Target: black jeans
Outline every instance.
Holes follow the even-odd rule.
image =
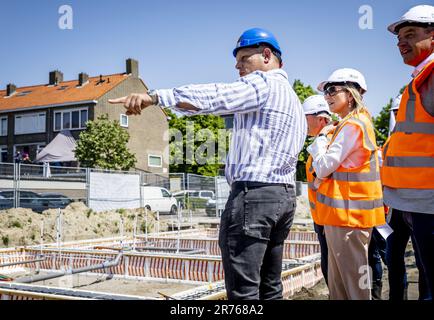
[[[373,228],[372,235],[369,245],[368,250],[368,259],[369,265],[372,270],[373,281],[378,283],[382,281],[383,274],[383,270],[381,260],[387,265],[386,260],[386,241],[377,230],[376,228]]]
[[[263,300],[282,299],[282,288],[281,277],[284,240],[287,238],[294,216],[296,204],[295,191],[293,186],[273,185],[254,187],[245,187],[240,183],[236,183],[231,192],[221,219],[219,239],[219,245],[221,249],[227,295],[229,300],[248,300],[259,299]]]
[[[317,234],[318,240],[320,244],[321,258],[321,270],[323,274],[326,283],[328,286],[328,250],[327,243],[324,230],[324,226],[314,223],[314,229]]]
[[[408,242],[411,236],[415,257],[416,263],[419,273],[419,300],[431,300],[431,295],[429,285],[429,281],[426,276],[425,271],[426,268],[431,268],[431,278],[433,275],[433,262],[434,250],[433,246],[434,228],[434,215],[427,214],[406,212],[395,209],[392,209],[392,215],[389,224],[394,231],[387,239],[386,257],[389,274],[389,286],[390,290],[389,295],[390,300],[404,300],[404,290],[407,286],[407,281],[404,256]]]

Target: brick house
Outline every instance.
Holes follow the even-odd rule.
[[[115,74],[91,77],[81,72],[76,80],[63,81],[63,74],[59,71],[53,71],[49,73],[49,83],[45,84],[18,88],[12,84],[8,84],[6,90],[0,90],[0,162],[13,162],[13,157],[16,151],[26,152],[30,154],[30,159],[35,159],[36,153],[50,142],[62,130],[66,129],[70,130],[74,138],[78,139],[80,132],[85,129],[85,121],[97,119],[101,114],[108,114],[110,120],[118,120],[122,126],[130,133],[129,149],[135,154],[137,159],[136,168],[153,173],[168,173],[168,163],[163,159],[168,159],[168,142],[163,140],[164,133],[168,128],[167,116],[161,108],[154,106],[148,108],[139,116],[127,117],[123,105],[112,105],[108,103],[108,99],[123,96],[133,92],[143,92],[149,89],[138,74],[138,61],[129,58],[126,62],[126,72]]]

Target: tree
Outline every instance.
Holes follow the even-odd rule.
[[[374,128],[376,135],[377,146],[382,146],[385,142],[387,140],[389,131],[390,115],[390,110],[393,99],[390,99],[388,105],[384,106],[380,113],[377,117],[373,117]],[[402,94],[405,89],[405,86],[400,89],[400,94]]]
[[[120,126],[119,121],[110,121],[107,114],[101,116],[94,121],[88,121],[86,124],[86,129],[80,133],[79,139],[75,151],[75,155],[82,165],[86,167],[119,170],[128,170],[134,166],[136,162],[136,157],[128,150],[127,145],[130,136],[128,132]]]
[[[219,146],[219,131],[225,128],[223,118],[215,115],[196,115],[187,117],[185,116],[179,117],[166,108],[166,111],[170,117],[169,126],[171,132],[176,131],[182,134],[182,140],[176,140],[173,133],[171,136],[170,145],[170,165],[169,167],[171,172],[178,172],[193,173],[208,176],[217,176],[222,165],[219,156],[219,150],[224,148],[225,153],[228,149],[228,143],[226,139],[225,146]],[[187,134],[189,129],[190,134],[194,132],[194,136]],[[190,127],[187,131],[187,126],[192,126]],[[187,157],[190,155],[194,157]]]
[[[390,110],[392,102],[392,99],[390,99],[389,103],[385,106],[383,108],[380,112],[380,113],[377,117],[373,117],[374,130],[375,130],[376,137],[376,141],[378,146],[382,146],[385,142],[387,140],[389,129],[390,114]]]
[[[309,154],[306,149],[312,142],[313,138],[308,138],[305,142],[302,150],[299,155],[297,164],[296,179],[298,181],[306,181],[306,174],[305,167]],[[317,94],[317,93],[310,85],[306,86],[300,80],[296,79],[293,84],[293,88],[295,92],[299,98],[302,104],[304,100],[310,96]]]

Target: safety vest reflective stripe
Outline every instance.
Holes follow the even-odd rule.
[[[416,96],[414,92],[413,85],[414,80],[412,80],[408,86],[409,99],[408,99],[406,107],[406,117],[404,122],[397,122],[394,128],[393,132],[403,132],[409,134],[415,133],[426,134],[434,134],[434,124],[432,123],[415,122],[415,111],[416,107],[415,104],[416,100]]]
[[[396,156],[392,157],[388,156],[385,160],[385,165],[391,167],[409,167],[434,168],[434,157],[398,157]]]
[[[336,171],[332,173],[331,177],[335,180],[341,181],[356,182],[370,182],[380,180],[380,174],[376,169],[375,152],[373,152],[370,157],[370,172],[361,172],[357,173],[353,172],[340,172]]]
[[[310,206],[311,209],[315,210],[316,208],[314,203],[313,202],[309,202]]]
[[[414,92],[413,87],[414,79],[413,79],[408,86],[408,90],[409,98],[407,102],[406,111],[406,120],[405,122],[409,123],[413,123],[415,119],[415,108],[416,110],[415,104],[416,100],[416,96]]]
[[[383,198],[376,199],[372,200],[345,200],[335,199],[331,198],[317,192],[317,201],[327,206],[332,207],[338,209],[344,209],[367,210],[374,210],[372,209],[383,207]]]
[[[373,151],[376,150],[376,147],[374,146],[369,138],[368,132],[364,122],[356,118],[352,118],[351,120],[360,124],[364,133],[365,143],[365,144],[369,150]]]
[[[315,190],[314,183],[312,182],[308,182],[307,184],[309,189],[316,191]]]
[[[335,180],[339,181],[358,182],[370,182],[380,180],[380,173],[376,169],[375,152],[372,152],[370,158],[370,172],[360,172],[356,173],[354,172],[342,172],[336,171],[332,173],[331,177]],[[365,146],[372,151],[376,150],[376,147],[372,143],[369,138],[365,123],[359,119],[353,118],[351,120],[358,123],[361,127],[363,131],[365,140]]]
[[[350,119],[355,122],[356,122],[361,125],[363,132],[364,130],[365,143],[368,149],[372,150],[376,150],[376,148],[372,143],[369,138],[366,127],[364,122],[354,117]],[[339,124],[336,128],[334,133],[331,139],[333,142],[336,136],[340,131],[340,129],[347,121],[342,122],[344,123]]]
[[[375,171],[373,172],[356,173],[348,172],[334,172],[331,177],[335,180],[339,181],[358,182],[369,182],[376,181],[380,179],[380,173]]]
[[[434,125],[431,123],[424,123],[416,122],[418,123],[410,122],[399,122],[395,124],[394,132],[403,132],[409,134],[413,133],[428,134],[433,134],[434,136]]]

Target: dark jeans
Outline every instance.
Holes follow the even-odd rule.
[[[232,188],[227,204],[221,218],[219,240],[224,270],[227,295],[229,300],[244,300],[259,299],[263,300],[282,299],[282,288],[281,277],[284,240],[287,238],[293,220],[296,204],[295,191],[293,186],[274,185],[255,187],[246,187],[237,182]]]
[[[324,226],[315,224],[314,222],[314,229],[317,234],[318,240],[320,244],[321,258],[321,270],[323,274],[326,283],[328,286],[328,249],[325,235],[324,230]]]
[[[378,283],[382,281],[383,271],[381,260],[387,265],[386,260],[386,241],[376,229],[377,228],[373,228],[372,235],[369,246],[368,251],[368,259],[369,265],[372,270],[373,281]]]
[[[387,239],[387,244],[386,257],[389,274],[389,286],[390,290],[389,295],[389,300],[403,300],[404,296],[404,290],[407,286],[407,279],[404,256],[408,242],[411,237],[415,255],[416,264],[419,271],[419,300],[430,300],[431,296],[426,273],[431,273],[431,287],[432,285],[434,250],[433,244],[434,230],[434,215],[427,214],[406,212],[395,209],[393,209],[391,219],[389,224],[394,231]]]

